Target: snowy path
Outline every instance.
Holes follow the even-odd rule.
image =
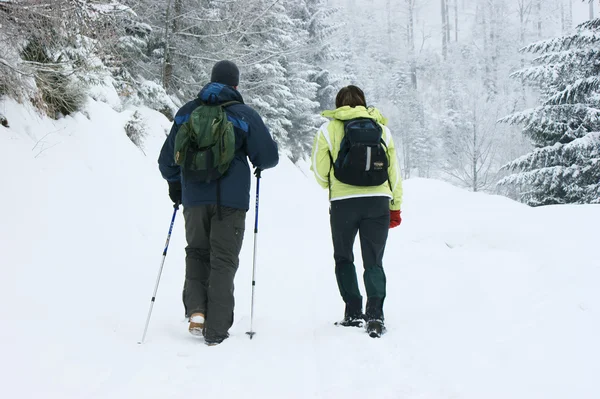
[[[183,218],[179,214],[145,345],[139,344],[171,213],[165,185],[158,175],[154,158],[167,123],[151,112],[147,116],[157,124],[144,158],[118,129],[123,117],[100,104],[91,104],[91,119],[105,121],[101,129],[81,117],[60,122],[36,121],[41,130],[58,130],[50,139],[60,144],[36,158],[25,126],[14,125],[11,131],[0,130],[0,171],[5,190],[0,198],[0,251],[3,255],[0,285],[0,396],[10,398],[185,398],[198,396],[232,398],[385,398],[551,399],[600,397],[600,341],[600,296],[597,286],[600,276],[596,234],[600,221],[600,208],[596,206],[531,209],[503,198],[469,193],[434,181],[412,180],[405,183],[404,224],[391,232],[385,262],[388,279],[388,296],[385,307],[388,332],[382,339],[372,340],[359,330],[333,327],[343,312],[333,273],[326,193],[289,162],[265,173],[262,188],[255,336],[251,342],[244,333],[249,327],[253,211],[249,211],[242,263],[236,281],[236,321],[228,341],[211,349],[187,334],[181,302],[184,251]],[[87,133],[73,132],[78,125]]]

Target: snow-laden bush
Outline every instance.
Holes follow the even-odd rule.
[[[154,82],[145,80],[137,88],[138,95],[143,104],[165,115],[168,119],[172,121],[178,108],[177,106],[169,96],[163,87]]]
[[[73,113],[80,110],[84,104],[86,95],[83,86],[72,77],[72,74],[66,72],[65,67],[60,57],[54,61],[51,57],[45,45],[37,40],[32,40],[25,47],[21,53],[21,58],[35,66],[34,71],[36,85],[40,92],[46,113],[52,118],[56,118]]]
[[[137,111],[135,111],[130,120],[126,124],[124,128],[127,135],[132,142],[139,148],[144,152],[144,147],[143,143],[144,139],[147,135],[147,128],[143,121],[142,115]]]
[[[0,1],[0,78],[0,93],[19,100],[26,99],[45,112],[52,118],[70,114],[81,109],[87,94],[86,90],[88,86],[101,83],[104,79],[103,72],[122,61],[115,50],[119,37],[125,31],[121,26],[122,19],[135,15],[130,9],[112,0],[106,3],[82,1],[47,0],[42,2],[38,0]]]
[[[11,36],[0,30],[0,96],[6,96],[20,101],[32,93],[34,85],[33,76],[26,71],[22,70],[20,55]]]

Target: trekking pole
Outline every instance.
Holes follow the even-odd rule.
[[[255,216],[254,239],[253,262],[252,283],[251,306],[251,316],[250,331],[245,333],[252,339],[255,334],[253,330],[254,307],[255,287],[256,283],[255,279],[256,271],[257,247],[258,227],[259,201],[259,192],[260,186],[261,170],[257,168],[255,175],[256,175],[257,179],[256,197],[255,204]]]
[[[179,208],[179,202],[174,205],[174,210],[165,246],[163,253],[163,256],[158,275],[153,295],[151,299],[151,302],[142,338],[137,344],[141,344],[144,342],[148,328],[153,308],[155,301],[163,268],[165,261],[168,248],[176,215]]]

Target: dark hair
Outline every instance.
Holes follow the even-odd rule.
[[[366,107],[366,102],[364,94],[362,90],[356,86],[352,85],[348,85],[350,86],[343,87],[338,93],[336,97],[336,109],[344,106],[356,107],[357,106],[362,106]]]

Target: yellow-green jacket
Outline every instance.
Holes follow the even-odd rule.
[[[317,133],[313,144],[311,169],[314,173],[317,181],[322,187],[330,190],[330,201],[354,198],[376,196],[386,196],[390,198],[390,210],[401,210],[402,194],[402,182],[395,147],[391,133],[387,125],[387,121],[376,108],[355,107],[345,106],[332,111],[324,111],[321,115],[333,119],[321,126]],[[336,161],[344,134],[343,121],[363,117],[374,119],[383,127],[383,138],[387,147],[389,162],[388,174],[390,181],[376,187],[361,187],[344,184],[335,178],[333,171],[332,159]]]

